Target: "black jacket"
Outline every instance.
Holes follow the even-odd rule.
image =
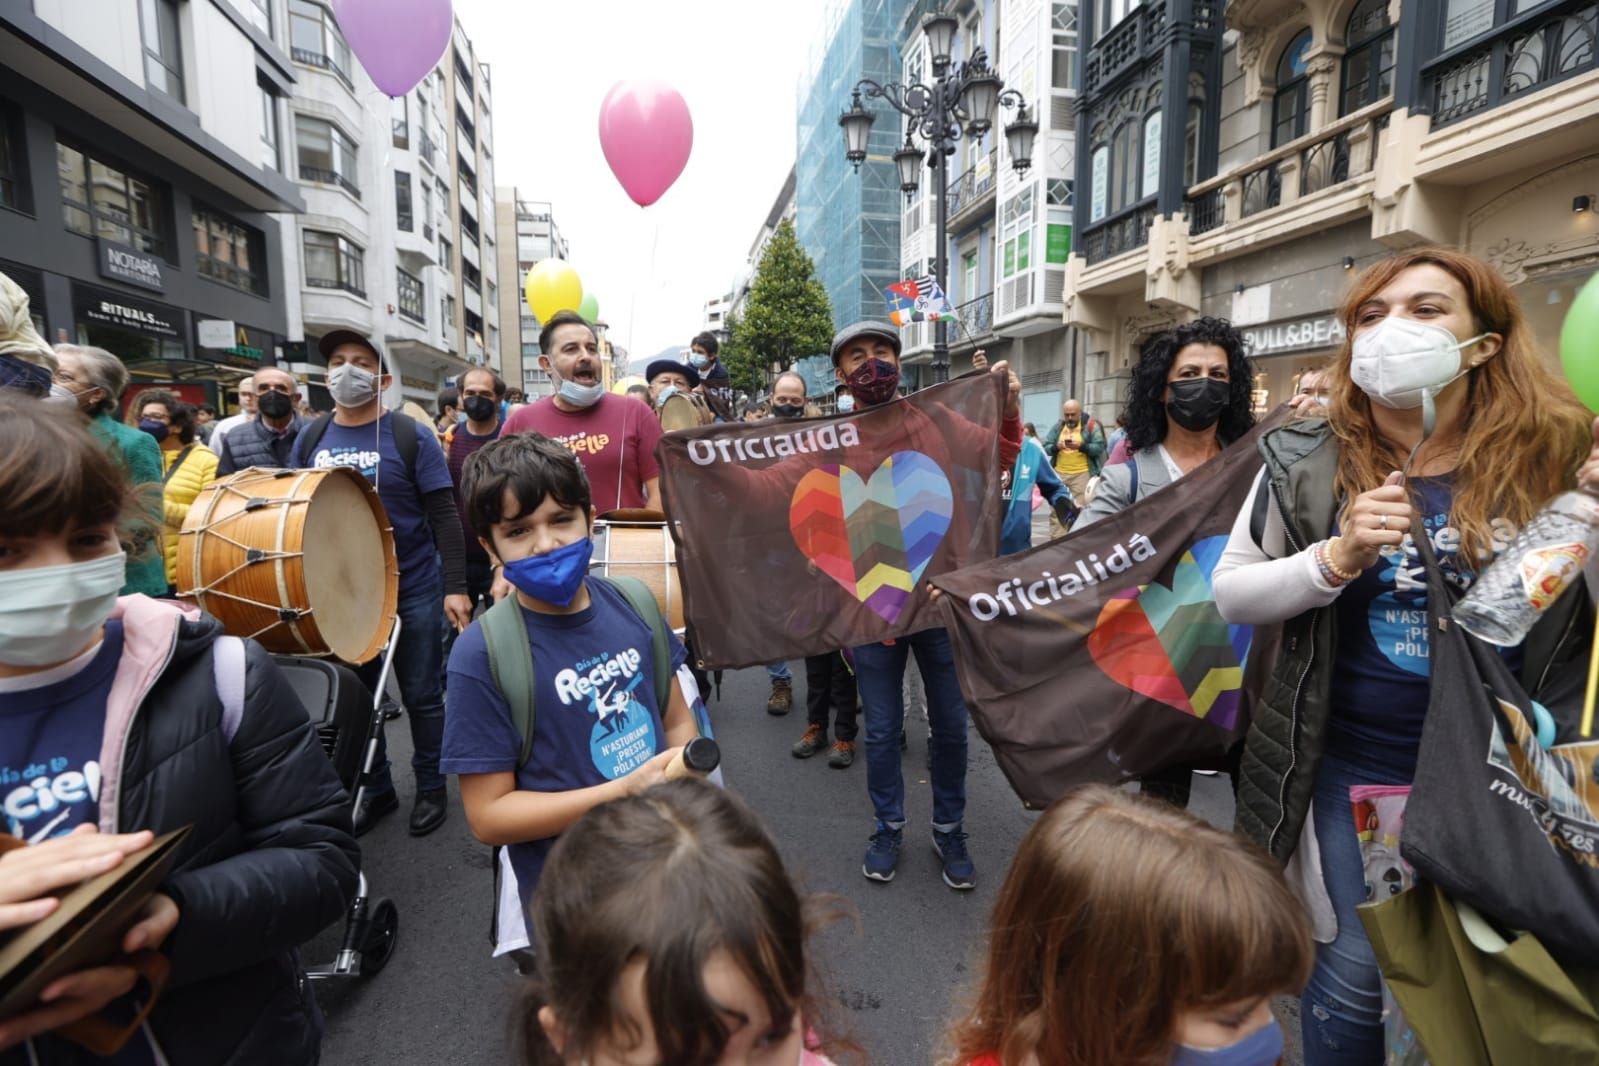
[[[217,470],[218,477],[252,467],[290,468],[297,466],[292,453],[297,437],[307,421],[296,414],[287,432],[281,436],[277,435],[258,418],[238,426],[225,436]]]
[[[181,919],[163,947],[173,966],[167,986],[150,1017],[152,1033],[172,1066],[297,1066],[317,1061],[322,1022],[308,985],[302,991],[297,947],[343,916],[356,891],[359,850],[351,834],[349,802],[302,705],[259,644],[247,642],[243,716],[231,743],[224,737],[211,650],[223,627],[208,615],[182,615],[177,605],[135,596],[119,601],[126,642],[118,677],[159,667],[159,673],[135,706],[108,705],[102,761],[101,829],[163,831],[193,825],[168,881],[160,888],[178,903]],[[42,1062],[57,1061],[48,1039],[38,1042]]]

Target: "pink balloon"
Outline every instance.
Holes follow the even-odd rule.
[[[449,44],[453,27],[452,0],[333,0],[333,10],[339,27],[351,49],[378,88],[390,97],[398,97],[410,91],[438,64]]]
[[[629,197],[641,206],[651,206],[678,179],[686,164],[692,148],[693,124],[686,102],[674,88],[660,81],[632,80],[615,83],[602,104],[599,119],[599,136],[606,160]]]

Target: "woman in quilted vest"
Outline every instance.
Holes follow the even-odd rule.
[[[1384,1060],[1381,984],[1376,959],[1355,910],[1369,892],[1348,794],[1352,785],[1407,786],[1414,778],[1431,691],[1427,575],[1411,533],[1415,521],[1432,545],[1445,579],[1464,589],[1549,499],[1580,481],[1599,482],[1599,453],[1588,414],[1542,360],[1510,286],[1492,265],[1455,251],[1424,247],[1376,262],[1355,281],[1341,312],[1348,339],[1330,368],[1330,402],[1260,437],[1265,470],[1243,507],[1213,576],[1217,607],[1229,623],[1283,624],[1282,651],[1254,715],[1238,776],[1238,827],[1284,862],[1313,919],[1319,951],[1300,1009],[1306,1066],[1379,1066]],[[1531,697],[1559,715],[1579,697],[1590,645],[1589,596],[1574,592],[1552,608],[1505,660]],[[1599,586],[1589,565],[1588,592]]]
[[[130,419],[143,431],[155,438],[161,450],[163,469],[164,555],[169,596],[176,592],[176,559],[180,530],[196,497],[216,476],[219,457],[198,439],[195,407],[178,401],[172,393],[162,390],[151,390],[139,394],[136,413],[130,409]]]

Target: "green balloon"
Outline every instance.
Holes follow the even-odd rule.
[[[1599,412],[1599,274],[1595,274],[1579,291],[1566,316],[1560,336],[1560,356],[1565,375],[1570,386],[1580,400],[1592,411]]]
[[[599,307],[596,296],[592,293],[585,292],[580,305],[579,312],[588,322],[596,322],[599,317]]]

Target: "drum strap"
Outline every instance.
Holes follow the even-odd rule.
[[[536,691],[532,650],[519,603],[514,595],[509,595],[490,608],[480,619],[494,683],[506,701],[522,744],[518,766],[525,765],[531,756],[534,737]],[[653,662],[658,712],[664,719],[675,677],[671,662],[670,631],[652,592],[641,580],[629,577],[606,577],[591,573],[588,580],[608,585],[620,593],[651,630]]]

